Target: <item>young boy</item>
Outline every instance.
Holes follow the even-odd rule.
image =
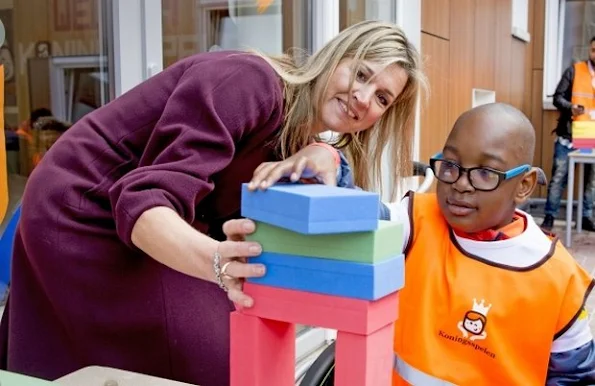
[[[431,159],[431,164],[438,181],[436,194],[409,193],[391,212],[391,220],[405,224],[406,285],[400,292],[399,317],[395,327],[394,347],[395,355],[393,385],[440,386],[451,385],[578,385],[595,384],[595,348],[584,304],[595,282],[559,242],[543,233],[531,216],[516,208],[528,200],[538,182],[545,183],[541,170],[530,166],[534,157],[535,134],[531,123],[520,111],[509,105],[494,103],[469,110],[457,120],[442,151]],[[349,176],[349,166],[342,161],[340,175]],[[343,181],[342,186],[353,187],[352,181]],[[332,154],[320,148],[321,157]]]
[[[490,104],[471,109],[458,119],[441,153],[431,159],[431,165],[438,181],[436,194],[409,194],[392,212],[392,220],[405,223],[406,285],[400,293],[399,318],[394,329],[395,369],[393,385],[536,385],[595,384],[595,349],[584,303],[593,286],[593,278],[581,268],[561,244],[544,235],[531,216],[515,208],[530,198],[538,180],[538,170],[531,167],[535,145],[534,129],[528,119],[517,109],[505,104]]]

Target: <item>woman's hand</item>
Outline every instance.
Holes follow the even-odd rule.
[[[229,299],[235,303],[245,307],[251,307],[254,300],[243,292],[242,288],[246,277],[262,277],[265,273],[265,265],[248,263],[248,257],[253,257],[258,256],[261,252],[261,247],[258,243],[245,241],[245,236],[254,232],[255,228],[254,222],[248,219],[236,219],[227,221],[223,225],[223,230],[227,237],[227,241],[221,242],[219,245],[218,252],[221,258],[221,271],[220,275],[221,283],[227,290]]]
[[[242,284],[245,278],[263,276],[265,272],[263,264],[246,264],[246,258],[260,255],[261,247],[258,243],[245,241],[245,235],[252,233],[255,229],[255,224],[249,220],[233,220],[225,223],[223,229],[228,237],[227,241],[220,242],[196,230],[188,224],[173,210],[168,207],[155,207],[148,210],[141,215],[133,228],[131,237],[134,245],[159,262],[175,270],[193,277],[217,283],[226,290],[230,300],[244,307],[252,307],[252,299],[242,293]],[[215,256],[219,256],[219,265],[215,261]],[[219,268],[219,277],[216,276]]]
[[[336,185],[336,177],[339,157],[338,152],[327,145],[317,144],[311,144],[285,160],[277,162],[266,162],[261,164],[255,171],[252,179],[248,186],[248,190],[265,189],[271,186],[284,177],[289,177],[290,181],[295,182],[302,178],[309,178],[318,177],[325,185]]]

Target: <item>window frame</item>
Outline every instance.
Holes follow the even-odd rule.
[[[553,104],[553,95],[557,85],[562,75],[562,51],[564,35],[565,13],[566,0],[546,0],[545,7],[544,40],[543,85],[542,98],[543,110],[557,110]]]
[[[529,4],[528,0],[512,0],[511,3],[512,10],[511,25],[511,33],[514,37],[518,39],[526,42],[530,42],[531,38],[530,33],[528,29],[529,15]]]
[[[51,101],[51,109],[54,115],[59,119],[66,121],[70,121],[73,106],[72,105],[73,92],[71,84],[66,85],[65,76],[66,71],[70,70],[92,68],[99,68],[102,73],[107,67],[107,62],[106,58],[99,55],[79,55],[73,56],[50,57],[49,64]],[[100,96],[102,106],[108,102],[107,96],[102,92]],[[67,87],[69,91],[67,101],[65,98]]]
[[[110,4],[112,8],[113,44],[113,63],[114,97],[120,96],[145,80],[163,70],[163,45],[161,0],[113,0]],[[100,0],[100,6],[105,5],[110,0]]]

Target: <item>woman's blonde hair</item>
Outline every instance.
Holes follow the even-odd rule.
[[[355,185],[370,191],[375,185],[382,190],[381,169],[383,148],[387,145],[390,157],[390,169],[394,174],[391,179],[390,193],[391,199],[395,197],[399,177],[412,174],[412,149],[414,130],[415,109],[420,86],[426,86],[426,79],[422,71],[419,53],[400,28],[394,24],[380,21],[363,21],[345,29],[318,51],[297,64],[295,59],[287,55],[279,57],[270,57],[260,54],[276,71],[284,82],[285,112],[284,124],[279,135],[281,154],[283,158],[290,156],[308,144],[312,136],[312,129],[319,120],[318,107],[322,105],[329,81],[337,66],[344,59],[349,58],[358,61],[367,60],[385,65],[398,64],[406,71],[408,78],[406,85],[401,93],[372,129],[359,132],[355,134],[341,134],[336,143],[337,147],[342,148],[353,168]],[[357,71],[357,65],[352,74],[352,85]]]

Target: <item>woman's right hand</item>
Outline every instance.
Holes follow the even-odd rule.
[[[242,307],[252,307],[252,299],[242,292],[242,284],[246,277],[261,277],[265,274],[264,265],[247,263],[247,258],[260,255],[261,247],[258,243],[245,241],[245,236],[255,231],[255,224],[249,220],[232,220],[225,223],[223,229],[228,239],[220,242],[204,234],[199,232],[186,222],[172,209],[168,207],[154,207],[146,211],[140,216],[132,230],[132,241],[134,245],[159,262],[177,271],[187,275],[220,284],[227,292],[229,299]],[[225,267],[225,271],[220,273],[221,284],[217,277],[216,266],[220,270]],[[217,253],[220,259],[219,264],[215,264],[215,257]]]
[[[264,275],[266,270],[264,265],[256,263],[249,262],[249,258],[258,256],[262,251],[260,244],[253,242],[245,241],[245,237],[255,231],[255,223],[248,219],[236,219],[227,221],[223,225],[223,232],[227,235],[227,240],[219,243],[218,250],[221,259],[220,264],[222,271],[220,277],[223,286],[227,289],[227,293],[230,300],[238,305],[249,308],[253,305],[253,299],[242,291],[245,279],[251,277],[260,277]],[[219,282],[216,276],[214,281]]]

